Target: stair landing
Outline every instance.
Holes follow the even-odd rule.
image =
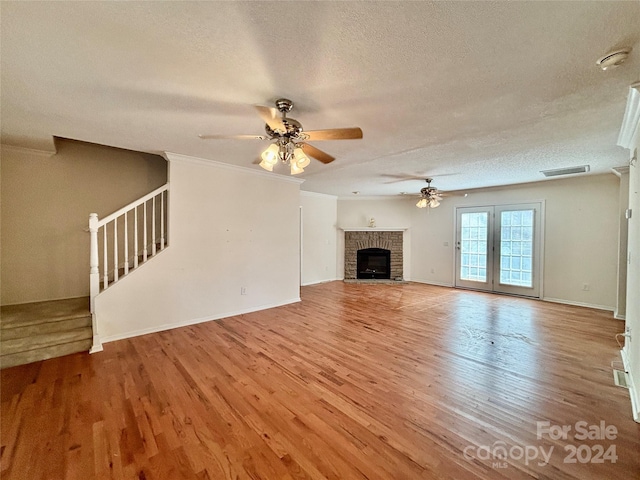
[[[76,298],[16,305],[0,306],[0,369],[80,352],[88,352],[92,344],[92,327],[88,297]]]

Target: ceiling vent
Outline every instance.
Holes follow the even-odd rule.
[[[590,171],[590,165],[583,165],[581,166],[572,167],[557,169],[546,170],[540,171],[547,177],[551,177],[574,174],[585,173]]]

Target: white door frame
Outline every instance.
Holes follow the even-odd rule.
[[[485,205],[461,205],[453,209],[454,222],[453,241],[454,246],[453,253],[453,284],[455,288],[469,289],[494,292],[542,299],[544,295],[544,269],[545,241],[545,218],[546,204],[545,199],[521,202]],[[494,288],[492,284],[488,289],[486,285],[472,283],[468,285],[460,285],[457,279],[459,274],[459,252],[457,243],[459,238],[458,209],[478,209],[475,211],[485,211],[491,209],[507,210],[509,206],[514,208],[532,206],[536,207],[539,211],[534,220],[536,223],[534,227],[534,245],[537,241],[538,249],[537,255],[533,256],[537,273],[537,295],[527,295],[517,289],[505,288]],[[499,237],[495,237],[491,247],[488,246],[487,259],[492,254],[493,267],[492,274],[495,286],[499,286],[500,250]],[[493,224],[495,220],[491,218],[491,231],[497,230]]]

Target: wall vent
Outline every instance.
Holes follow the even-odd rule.
[[[615,369],[614,368],[613,373],[615,385],[626,388],[628,388],[627,377],[626,379],[626,374],[624,371]]]
[[[558,169],[554,169],[541,171],[546,177],[552,177],[556,176],[576,174],[581,173],[585,173],[590,171],[590,165],[583,165],[581,166],[571,167]]]

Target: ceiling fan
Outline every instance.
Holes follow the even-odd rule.
[[[259,105],[255,105],[256,111],[265,122],[265,129],[266,135],[198,135],[202,139],[247,139],[268,140],[273,141],[261,155],[260,167],[271,172],[278,161],[290,166],[291,174],[295,175],[303,172],[305,167],[309,165],[310,161],[309,157],[314,158],[325,164],[331,163],[335,158],[321,150],[307,143],[308,140],[315,141],[351,139],[361,139],[364,135],[359,127],[304,131],[301,123],[294,119],[286,116],[293,109],[293,103],[290,99],[281,98],[275,101],[276,108]]]
[[[420,192],[421,197],[415,205],[419,208],[423,208],[427,207],[431,208],[435,208],[439,206],[442,199],[443,195],[437,188],[431,186],[432,178],[426,178],[427,187],[423,187]]]

